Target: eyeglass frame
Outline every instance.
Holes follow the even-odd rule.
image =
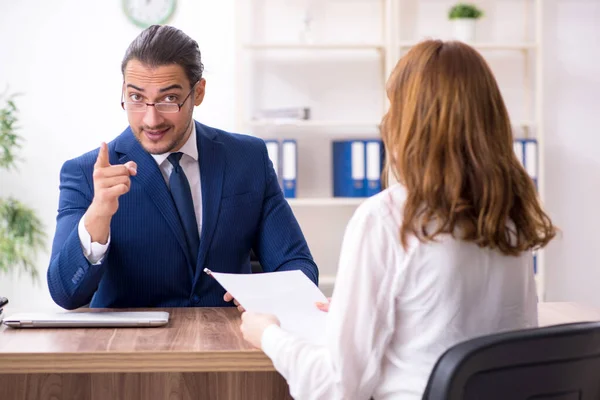
[[[168,114],[172,114],[180,112],[182,107],[191,95],[199,81],[197,81],[192,87],[188,94],[181,103],[152,103],[130,102],[124,102],[124,91],[122,91],[121,104],[122,108],[126,111],[137,112],[146,112],[149,106],[156,107],[157,104],[167,104],[171,105],[174,104],[178,106],[178,110],[171,112],[166,112]],[[128,110],[124,107],[126,103],[141,104],[145,104],[145,109],[138,111]],[[163,111],[157,110],[157,112],[166,113]]]

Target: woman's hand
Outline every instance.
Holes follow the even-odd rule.
[[[241,317],[242,321],[240,328],[244,338],[247,341],[255,347],[261,349],[261,344],[262,336],[266,328],[271,325],[275,325],[280,326],[280,322],[276,316],[271,314],[265,314],[249,312],[244,312]]]
[[[316,303],[317,308],[320,310],[324,312],[328,312],[331,300],[331,296],[327,298],[328,302],[327,303],[319,302]]]

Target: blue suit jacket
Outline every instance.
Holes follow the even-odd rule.
[[[253,248],[265,272],[300,269],[313,281],[318,283],[318,272],[299,226],[281,191],[263,141],[254,137],[227,133],[196,122],[201,178],[203,217],[198,259],[190,261],[186,248],[184,232],[168,188],[156,162],[140,145],[129,128],[108,145],[110,164],[122,164],[132,160],[137,163],[137,175],[132,177],[130,192],[119,198],[119,208],[111,221],[109,249],[100,265],[91,265],[84,256],[78,234],[78,224],[93,199],[93,166],[97,157],[98,149],[66,162],[61,169],[59,206],[51,259],[47,275],[50,293],[55,302],[64,308],[73,309],[91,303],[90,307],[151,307],[226,306],[231,304],[223,301],[224,289],[212,278],[202,272],[205,267],[218,272],[251,273],[249,254]]]

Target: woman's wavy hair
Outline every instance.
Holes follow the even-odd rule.
[[[510,255],[545,246],[556,234],[556,229],[540,204],[534,183],[520,163],[513,150],[513,138],[509,116],[496,81],[484,58],[473,48],[463,43],[428,40],[416,45],[398,62],[386,85],[391,107],[382,120],[382,137],[386,150],[386,167],[406,189],[407,195],[400,234],[403,247],[407,249],[408,237],[413,235],[423,242],[434,240],[437,235],[447,233],[466,241]]]

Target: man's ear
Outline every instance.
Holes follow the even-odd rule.
[[[203,77],[196,85],[195,88],[195,98],[194,96],[195,102],[195,106],[199,106],[203,101],[205,93],[206,81]]]

